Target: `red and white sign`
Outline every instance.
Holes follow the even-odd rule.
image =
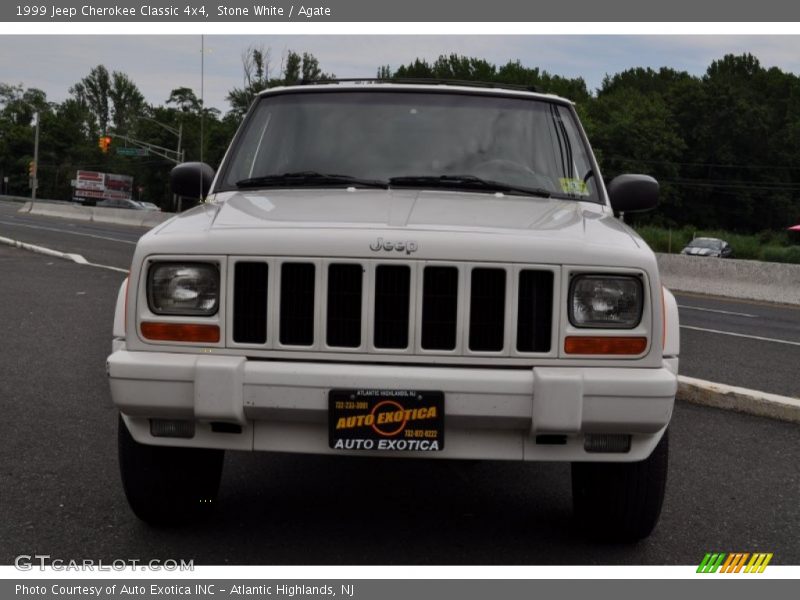
[[[133,178],[127,175],[109,174],[99,172],[78,170],[75,182],[74,191],[74,197],[102,199],[132,199]]]

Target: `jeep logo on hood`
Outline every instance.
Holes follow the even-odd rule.
[[[418,244],[414,241],[395,241],[385,240],[380,237],[368,247],[373,251],[377,252],[382,250],[389,251],[405,252],[408,255],[418,250]]]

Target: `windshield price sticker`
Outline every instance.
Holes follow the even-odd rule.
[[[444,393],[434,391],[394,390],[331,390],[329,394],[329,447],[338,450],[415,451],[429,452],[444,450]]]
[[[570,178],[560,178],[559,181],[562,192],[580,196],[586,196],[590,195],[586,182],[580,179]]]

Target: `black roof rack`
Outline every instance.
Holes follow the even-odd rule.
[[[441,85],[447,85],[471,87],[505,89],[510,90],[542,93],[542,90],[535,86],[529,86],[492,82],[487,82],[464,80],[433,78],[394,78],[390,79],[376,78],[337,78],[333,79],[309,80],[301,80],[297,85],[314,85],[338,83],[373,83],[396,84]]]

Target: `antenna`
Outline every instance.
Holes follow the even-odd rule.
[[[204,99],[204,57],[205,53],[204,44],[204,35],[201,33],[201,75],[200,104],[201,108],[200,131],[200,162],[204,162],[204,118],[205,114]]]

